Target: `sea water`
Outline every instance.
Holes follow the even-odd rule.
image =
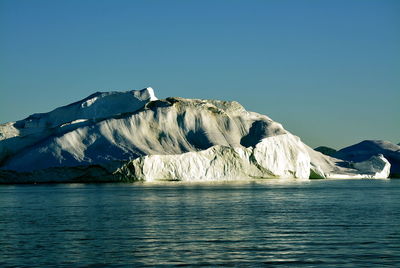
[[[157,184],[60,184],[38,185],[0,185],[0,267],[12,266],[43,267],[49,266],[68,267],[96,265],[101,266],[129,266],[188,265],[254,267],[264,266],[271,267],[394,267],[400,265],[400,180],[345,180],[285,181],[264,180],[242,183],[194,184],[171,183]]]

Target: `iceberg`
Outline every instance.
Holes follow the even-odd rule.
[[[254,178],[308,178],[310,171],[310,160],[306,150],[298,138],[290,134],[285,134],[263,139],[253,147],[234,147],[218,145],[213,146],[208,149],[197,152],[189,152],[177,155],[151,155],[138,158],[129,162],[117,170],[116,174],[124,177],[146,181],[163,180],[199,181],[230,180],[236,180]]]
[[[321,179],[325,178],[332,179],[338,179],[375,178],[379,178],[383,179],[389,176],[391,165],[387,159],[382,155],[373,156],[363,161],[357,162],[346,161],[325,155],[319,152],[315,151],[308,147],[308,151],[311,159],[311,167],[310,178]]]
[[[381,155],[389,161],[391,165],[390,172],[390,177],[400,177],[400,146],[387,141],[377,140],[366,140],[361,142],[347,147],[340,150],[336,152],[333,156],[340,159],[353,162],[357,162],[364,161],[371,158],[376,156]]]
[[[40,113],[34,114],[25,119],[15,122],[11,122],[4,124],[0,124],[0,165],[8,158],[29,147],[37,144],[52,136],[59,136],[74,130],[94,123],[108,117],[130,112],[134,112],[143,107],[146,103],[157,99],[152,88],[147,88],[142,90],[135,90],[123,92],[97,92],[80,101],[61,107],[47,113]]]
[[[80,101],[56,109],[48,113],[35,114],[23,120],[0,125],[0,183],[85,181],[153,181],[164,180],[197,181],[228,180],[266,178],[295,178],[299,179],[320,178],[385,178],[389,176],[390,163],[382,156],[375,156],[359,164],[326,156],[310,148],[297,137],[267,116],[245,110],[238,102],[171,97],[164,99],[157,99],[152,88],[140,90],[96,93]]]

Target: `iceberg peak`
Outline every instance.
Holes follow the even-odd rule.
[[[149,96],[149,100],[152,101],[158,100],[159,99],[155,96],[154,89],[152,87],[148,87],[143,90],[147,90]]]
[[[15,122],[0,124],[0,164],[5,158],[39,142],[45,140],[51,136],[57,136],[62,135],[67,132],[93,123],[99,121],[122,114],[135,112],[143,108],[149,102],[157,99],[152,88],[145,88],[141,90],[98,92],[92,94],[85,98],[76,102],[63,106],[46,113],[35,113],[22,120]]]

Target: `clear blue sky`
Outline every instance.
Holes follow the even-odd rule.
[[[369,0],[321,1],[282,0],[270,1],[160,1],[87,1],[46,1],[0,0],[0,122],[15,121],[36,112],[44,112],[80,99],[96,91],[139,89],[149,86],[154,88],[159,98],[174,96],[194,98],[237,100],[250,110],[268,115],[311,146],[326,145],[339,148],[367,139],[383,139],[398,143],[400,138],[400,1]]]

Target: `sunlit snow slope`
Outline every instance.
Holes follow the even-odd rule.
[[[96,93],[78,102],[56,109],[49,113],[35,114],[23,120],[0,125],[0,182],[97,181],[173,180],[198,181],[246,179],[257,178],[350,178],[355,177],[386,178],[391,165],[381,156],[372,158],[360,165],[324,156],[302,143],[299,138],[289,133],[278,123],[263,115],[247,111],[237,102],[175,98],[157,100],[151,87],[137,91]]]

